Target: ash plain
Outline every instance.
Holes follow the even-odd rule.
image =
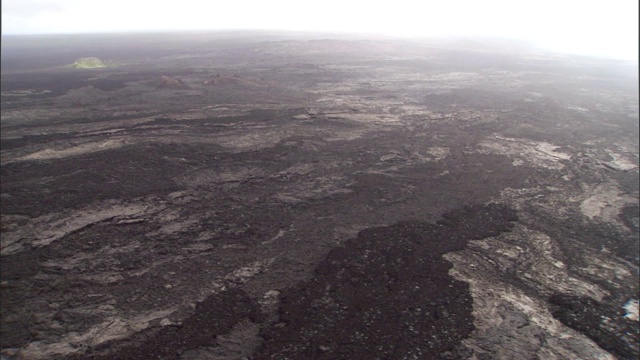
[[[201,34],[55,36],[3,38],[1,144],[1,334],[3,359],[145,359],[152,356],[168,359],[350,359],[355,358],[414,359],[634,359],[638,357],[638,63],[545,53],[516,44],[492,41],[417,41],[242,32]],[[67,65],[94,56],[110,66],[96,69],[73,69]]]

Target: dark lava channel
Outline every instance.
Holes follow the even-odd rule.
[[[269,322],[269,316],[256,314],[257,302],[238,289],[224,292],[207,299],[196,308],[196,313],[181,325],[164,327],[160,331],[148,330],[145,341],[134,346],[117,343],[106,344],[99,352],[110,356],[84,358],[152,359],[181,359],[189,350],[204,346],[216,346],[216,335],[222,335],[243,318],[260,323],[262,345],[251,358],[256,359],[449,359],[461,357],[456,346],[473,331],[472,301],[468,284],[457,280],[448,274],[452,264],[443,258],[443,254],[464,249],[470,240],[492,237],[509,230],[517,219],[515,212],[505,205],[492,205],[467,207],[447,213],[435,224],[413,221],[362,230],[357,236],[331,251],[316,269],[312,279],[282,291],[278,322]]]

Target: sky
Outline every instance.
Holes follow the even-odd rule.
[[[638,61],[638,0],[431,0],[371,0],[367,1],[341,0],[308,1],[298,0],[99,0],[2,0],[2,34],[50,34],[242,29],[259,29],[328,32],[373,33],[395,36],[412,37],[466,36],[499,37],[523,40],[554,51]]]

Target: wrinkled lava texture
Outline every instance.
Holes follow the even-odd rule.
[[[455,280],[448,272],[452,264],[441,257],[444,253],[463,249],[468,241],[497,235],[512,228],[511,222],[517,220],[515,212],[505,206],[493,205],[468,207],[447,213],[439,223],[403,222],[388,226],[366,229],[331,252],[317,267],[313,278],[284,291],[281,297],[280,322],[265,325],[261,333],[264,342],[255,359],[350,359],[442,358],[455,357],[456,346],[473,330],[472,301],[467,283]],[[182,352],[202,346],[216,346],[216,335],[227,333],[243,317],[258,323],[261,319],[257,305],[243,291],[235,289],[216,295],[197,305],[196,313],[179,326],[168,326],[156,333],[147,330],[142,344],[124,346],[119,350],[106,356],[86,356],[85,359],[179,359]]]
[[[86,35],[37,37],[3,36],[1,57],[0,188],[0,360],[135,359],[225,360],[256,359],[639,359],[640,322],[635,319],[639,282],[638,63],[548,53],[516,43],[478,39],[400,40],[285,33],[225,32],[210,33]],[[68,66],[85,57],[97,57],[112,67],[78,70]]]
[[[190,349],[206,346],[216,346],[216,336],[230,331],[234,325],[245,317],[254,320],[260,315],[257,304],[250,299],[245,292],[239,289],[231,289],[218,296],[211,297],[196,305],[196,313],[187,319],[180,326],[166,326],[159,330],[155,329],[144,331],[133,339],[126,342],[124,346],[118,344],[109,344],[94,350],[98,353],[106,348],[110,353],[106,355],[86,356],[87,359],[120,359],[124,360],[167,359],[179,359],[181,354]],[[117,350],[109,349],[110,346],[114,346]],[[120,345],[122,349],[117,349]]]

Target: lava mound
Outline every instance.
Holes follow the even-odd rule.
[[[178,90],[189,89],[192,88],[182,80],[174,78],[167,76],[161,76],[160,78],[156,79],[151,82],[152,86],[154,86],[159,89],[174,89]]]
[[[103,68],[107,66],[98,58],[94,57],[84,57],[86,58],[81,58],[76,60],[72,65],[71,63],[71,67],[78,69],[84,69]]]
[[[256,87],[261,85],[253,80],[245,78],[235,75],[231,76],[225,75],[219,75],[219,74],[215,76],[208,79],[203,82],[204,85],[213,86],[235,86]]]

